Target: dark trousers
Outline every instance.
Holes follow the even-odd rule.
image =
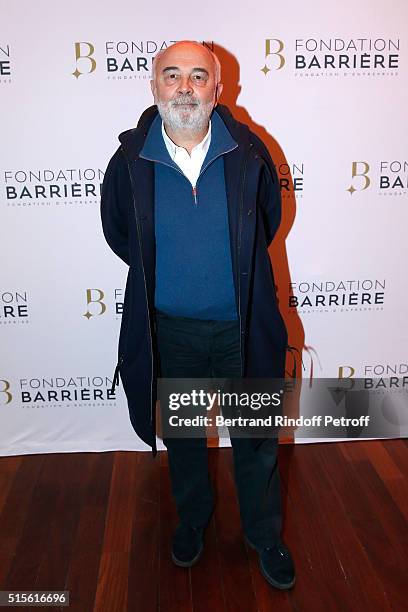
[[[170,316],[156,311],[158,349],[160,360],[160,375],[164,378],[231,378],[240,376],[240,334],[238,321],[213,321]],[[277,456],[277,438],[262,439],[238,438],[230,437],[233,451],[235,482],[238,494],[241,519],[244,531],[251,542],[260,549],[280,540],[281,526],[281,511],[280,486]],[[212,513],[214,503],[208,468],[207,439],[201,438],[164,438],[163,442],[167,448],[173,495],[181,522],[198,527],[206,526]]]

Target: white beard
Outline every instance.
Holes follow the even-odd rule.
[[[215,103],[212,101],[205,104],[194,98],[184,95],[175,100],[171,100],[167,102],[163,102],[155,97],[155,102],[161,117],[165,125],[169,127],[172,131],[187,130],[193,133],[199,133],[206,129],[208,125],[209,119]],[[187,108],[180,105],[187,104],[195,104]]]

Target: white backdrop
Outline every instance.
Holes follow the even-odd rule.
[[[408,6],[403,0],[345,0],[341,3],[260,0],[254,7],[243,0],[221,3],[210,0],[196,8],[189,2],[140,3],[128,0],[57,3],[50,0],[22,1],[1,0],[0,49],[0,243],[1,255],[0,302],[0,454],[147,449],[132,430],[121,385],[113,398],[108,393],[115,364],[126,266],[108,249],[102,234],[99,210],[99,189],[108,160],[118,145],[117,134],[135,125],[141,112],[152,103],[149,85],[151,60],[157,50],[181,38],[205,41],[221,56],[225,91],[224,102],[265,139],[282,179],[283,221],[272,251],[281,308],[289,330],[291,344],[304,352],[305,377],[314,376],[385,377],[408,374],[406,239],[408,196],[407,128]]]

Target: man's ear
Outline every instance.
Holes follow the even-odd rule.
[[[154,80],[152,80],[154,79],[150,80],[150,83],[151,91],[154,97],[155,93],[155,89]]]
[[[223,89],[223,85],[222,83],[218,83],[216,87],[215,98],[215,106],[216,106],[221,95]]]

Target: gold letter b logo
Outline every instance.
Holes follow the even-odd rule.
[[[0,379],[0,382],[4,383],[4,388],[0,390],[0,392],[5,394],[6,398],[6,401],[3,403],[7,404],[11,402],[12,400],[12,395],[9,391],[10,387],[10,383],[6,380],[2,379]]]
[[[279,58],[279,64],[276,68],[276,70],[280,70],[284,66],[285,62],[285,58],[281,52],[284,48],[284,44],[282,40],[276,39],[265,39],[265,60],[267,60],[269,56],[274,55]],[[261,70],[265,75],[271,70],[266,64]]]
[[[106,310],[106,305],[102,301],[104,297],[104,292],[99,289],[86,289],[87,299],[87,303],[88,307],[92,303],[98,303],[100,307],[100,311],[97,315],[102,315]],[[92,316],[96,316],[96,313],[92,314],[88,309],[84,316],[89,320]],[[98,297],[94,300],[92,296],[92,292],[96,292]]]
[[[364,161],[352,161],[352,180],[356,177],[362,177],[364,180],[364,185],[358,190],[364,190],[368,188],[371,182],[368,174],[370,167],[368,163]],[[353,185],[349,185],[351,186],[347,190],[352,196],[356,189]],[[360,164],[363,170],[359,171],[359,166]]]
[[[82,65],[85,60],[88,60],[89,64],[89,70],[86,72],[81,72],[77,66],[75,70],[72,74],[78,79],[80,75],[85,74],[90,74],[96,70],[96,61],[92,56],[94,53],[95,49],[93,44],[89,42],[75,42],[75,54],[77,65],[79,60],[83,60]]]

